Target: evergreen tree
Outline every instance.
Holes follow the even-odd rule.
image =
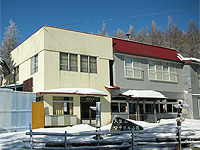
[[[0,56],[4,59],[7,64],[9,68],[11,73],[13,73],[14,66],[13,61],[11,57],[11,56],[10,52],[17,46],[20,39],[20,37],[18,37],[18,34],[19,32],[16,25],[15,24],[12,20],[12,18],[9,22],[9,26],[7,27],[5,27],[4,37],[1,44],[0,49]],[[8,78],[7,79],[5,84],[9,84],[13,83],[13,78],[15,78],[11,75],[10,75],[6,77]]]

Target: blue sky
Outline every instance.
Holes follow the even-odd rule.
[[[178,27],[184,31],[186,31],[190,18],[192,19],[198,27],[200,23],[199,18],[200,14],[199,9],[187,10],[193,8],[200,8],[200,0],[97,0],[29,0],[0,0],[0,15],[1,19],[0,21],[1,35],[0,39],[2,40],[5,27],[9,25],[9,20],[12,19],[16,24],[20,32],[19,35],[22,36],[21,42],[27,38],[37,30],[44,25],[48,25],[55,26],[72,30],[91,33],[92,32],[96,34],[98,30],[101,30],[102,26],[102,21],[99,21],[100,20],[114,19],[115,20],[109,21],[105,21],[108,35],[111,36],[118,28],[126,32],[128,31],[130,24],[133,26],[136,32],[142,28],[150,27],[152,21],[153,19],[163,32],[167,27],[168,16],[172,16],[171,17],[173,21]],[[165,12],[174,11],[176,10],[186,10],[173,13],[162,13]],[[92,23],[81,23],[83,22],[88,22],[90,21],[97,21]],[[156,15],[147,15],[153,13],[161,13]],[[123,17],[128,17],[125,19],[115,19],[116,18],[121,18]],[[138,16],[136,17],[129,17],[130,16]],[[146,15],[148,16],[140,16],[142,15]],[[81,24],[73,24],[75,23],[79,23]]]

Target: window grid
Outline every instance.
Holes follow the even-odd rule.
[[[141,79],[142,78],[142,74],[141,61],[139,58],[134,57],[124,56],[125,64],[125,76],[128,77]]]
[[[173,82],[177,82],[177,76],[175,64],[163,62],[157,61],[149,60],[149,79],[154,80],[168,81]]]
[[[86,56],[82,55],[80,56],[81,58],[80,62],[81,66],[81,72],[96,73],[97,73],[97,62],[96,57],[90,56]]]
[[[31,60],[31,74],[33,74],[37,72],[38,72],[38,55],[36,55],[32,57]]]

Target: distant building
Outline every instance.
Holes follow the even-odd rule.
[[[190,105],[190,106],[187,112],[186,113],[187,117],[193,119],[200,119],[200,59],[194,58],[185,58],[181,56],[180,57],[181,59],[184,63],[183,72],[183,76],[185,95],[185,102]]]

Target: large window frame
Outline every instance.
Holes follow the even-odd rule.
[[[60,52],[60,70],[67,71],[73,71],[77,72],[78,70],[78,58],[77,54],[66,53]]]
[[[177,82],[177,78],[176,65],[173,63],[164,62],[160,61],[152,60],[148,60],[148,69],[149,79],[152,80],[162,81],[173,82]]]
[[[57,96],[53,96],[53,115],[73,115],[73,97],[67,97]]]
[[[80,55],[80,70],[81,72],[92,73],[97,73],[97,57],[92,56]]]
[[[37,72],[38,72],[38,54],[32,57],[31,58],[31,64],[30,71],[31,75]]]
[[[141,59],[137,57],[129,56],[124,56],[124,65],[125,71],[124,69],[125,73],[125,77],[129,78],[142,79],[142,72],[141,63]]]

